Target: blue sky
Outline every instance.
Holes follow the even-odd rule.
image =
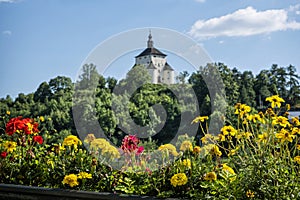
[[[218,62],[223,62],[231,68],[236,67],[241,71],[252,70],[255,74],[262,69],[269,69],[273,63],[283,66],[291,64],[295,66],[300,73],[300,0],[232,0],[228,1],[220,0],[154,0],[150,1],[132,0],[126,1],[108,0],[104,1],[90,0],[0,0],[0,98],[8,95],[15,97],[21,92],[27,94],[36,90],[40,83],[47,81],[59,75],[67,76],[75,80],[80,67],[91,51],[100,43],[117,34],[133,29],[149,27],[160,27],[176,31],[190,37],[203,47],[213,61]],[[121,68],[126,71],[134,64],[134,52],[121,58],[123,64]],[[186,70],[186,67],[179,67],[183,62],[169,55],[168,61],[179,70]],[[160,44],[155,42],[157,36],[153,33],[154,45],[159,48]],[[148,33],[145,33],[145,46]],[[109,51],[113,51],[112,47]]]

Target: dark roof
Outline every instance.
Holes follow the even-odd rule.
[[[164,67],[163,70],[167,70],[174,71],[174,69],[166,62]]]
[[[148,69],[156,69],[156,68],[153,63],[152,61],[151,61],[147,68]]]
[[[153,47],[154,48],[147,48],[141,53],[137,56],[136,55],[136,59],[138,57],[150,55],[157,55],[165,57],[168,55],[162,53],[162,52],[157,49]]]

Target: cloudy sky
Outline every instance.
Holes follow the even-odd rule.
[[[281,66],[294,65],[300,73],[300,0],[232,0],[228,1],[220,0],[154,0],[148,1],[134,0],[122,1],[112,0],[108,1],[86,0],[0,0],[0,98],[8,95],[15,97],[21,92],[27,94],[35,91],[41,82],[47,81],[59,75],[67,76],[75,80],[79,69],[83,62],[95,47],[110,38],[123,32],[139,28],[158,27],[176,31],[192,39],[203,48],[214,62],[223,62],[231,68],[236,67],[241,71],[252,70],[255,74],[262,69],[269,69],[272,64],[277,64]],[[122,57],[122,69],[126,71],[133,65],[135,52]],[[169,58],[170,63],[179,71],[187,70],[178,59]],[[153,32],[154,44],[159,48],[158,36]],[[107,52],[113,52],[115,47],[108,47]],[[145,33],[145,42],[148,33]]]

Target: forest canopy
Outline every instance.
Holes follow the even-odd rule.
[[[198,130],[190,121],[199,114],[208,116],[212,114],[212,105],[218,106],[222,104],[222,99],[215,97],[213,99],[206,81],[203,77],[208,74],[216,73],[215,68],[219,73],[223,82],[226,95],[222,95],[227,103],[225,118],[234,122],[230,114],[236,102],[246,104],[257,110],[263,110],[267,109],[266,97],[273,95],[279,95],[291,106],[291,110],[300,110],[300,79],[295,66],[291,65],[285,67],[281,67],[275,64],[268,69],[261,70],[256,76],[250,70],[241,72],[236,68],[231,69],[223,63],[211,63],[201,67],[190,75],[187,71],[180,72],[177,78],[178,82],[174,85],[152,84],[145,68],[138,65],[129,71],[126,78],[119,81],[112,77],[104,77],[97,72],[95,64],[85,64],[82,68],[82,73],[78,80],[75,84],[69,77],[59,76],[39,85],[35,92],[28,94],[20,93],[14,100],[9,96],[0,99],[0,115],[3,119],[0,123],[0,127],[4,128],[5,123],[9,118],[20,116],[40,119],[45,121],[42,129],[51,133],[59,140],[70,134],[78,134],[78,126],[83,133],[104,134],[116,144],[127,134],[138,134],[142,138],[152,137],[160,143],[169,141],[178,131],[182,134]],[[74,116],[74,109],[81,114]],[[95,123],[100,124],[101,130],[96,127]],[[76,118],[82,121],[75,125]],[[0,134],[4,134],[4,129],[2,129]]]

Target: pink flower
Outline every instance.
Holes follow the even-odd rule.
[[[138,147],[136,154],[136,155],[140,155],[144,150],[144,148],[145,147],[142,146]]]
[[[129,135],[125,136],[122,142],[122,144],[121,149],[126,153],[130,153],[134,152],[137,154],[135,155],[139,155],[144,151],[144,147],[142,146],[139,147],[138,145],[140,141],[135,135]]]

